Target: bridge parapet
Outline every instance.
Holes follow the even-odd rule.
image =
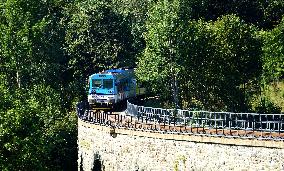
[[[145,130],[153,132],[175,134],[181,134],[196,135],[218,137],[265,140],[284,141],[284,114],[269,114],[247,113],[217,112],[180,110],[156,108],[140,106],[134,104],[127,101],[127,107],[125,114],[113,113],[109,113],[102,111],[96,111],[96,112],[87,109],[86,104],[82,103],[78,103],[77,110],[78,117],[83,120],[94,123],[106,125],[117,128],[121,127],[122,128],[140,130]]]

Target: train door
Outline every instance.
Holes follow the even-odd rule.
[[[124,99],[124,85],[123,87],[124,83],[120,81],[119,81],[115,83],[116,92],[117,96],[116,102],[118,102]]]
[[[135,97],[136,95],[136,79],[131,79],[129,85],[130,89],[129,93],[129,97]]]

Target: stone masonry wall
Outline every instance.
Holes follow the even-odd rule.
[[[78,170],[88,171],[92,170],[96,159],[102,164],[101,170],[110,171],[177,171],[200,170],[284,170],[284,150],[282,142],[278,142],[278,148],[256,147],[252,147],[248,145],[235,145],[231,142],[225,144],[213,143],[208,142],[203,138],[194,142],[185,138],[179,138],[181,135],[162,135],[146,132],[112,129],[102,126],[85,123],[79,120],[78,125]],[[186,136],[198,139],[200,136]],[[265,146],[265,142],[259,144]],[[224,142],[228,142],[226,139]]]

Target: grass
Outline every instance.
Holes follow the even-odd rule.
[[[281,113],[284,113],[284,80],[280,80],[282,81],[274,82],[273,82],[265,86],[266,87],[262,90],[261,95],[255,96],[252,101],[252,108],[255,109],[255,107],[258,105],[256,104],[260,104],[261,99],[264,98],[270,101],[273,105],[278,107],[281,109]]]
[[[281,111],[283,114],[284,110],[284,80],[280,81],[282,82],[276,82],[272,83],[269,85],[268,86],[264,92],[264,95],[270,99],[272,103],[273,102],[276,105],[281,108]]]

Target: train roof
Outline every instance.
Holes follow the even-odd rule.
[[[132,69],[111,69],[98,73],[92,74],[91,77],[92,77],[96,76],[95,77],[99,75],[118,75],[116,76],[120,75],[124,75],[125,76],[134,74],[134,70]]]
[[[111,70],[107,70],[104,72],[115,73],[126,73],[133,72],[133,69],[109,69]]]

